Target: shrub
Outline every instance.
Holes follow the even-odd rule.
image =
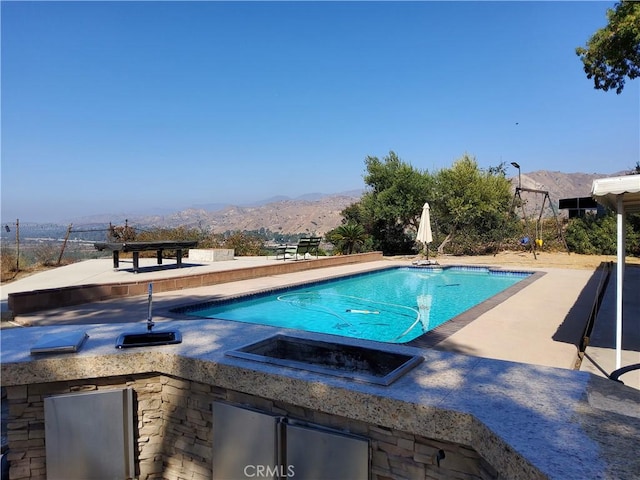
[[[566,240],[570,250],[582,254],[616,255],[617,250],[617,222],[616,217],[613,213],[597,217],[590,215],[570,220],[566,232]],[[640,215],[628,215],[626,225],[626,255],[640,256],[640,231],[637,227],[640,223]]]
[[[230,234],[223,240],[221,247],[224,248],[233,249],[236,256],[260,256],[264,248],[264,241],[260,236],[246,232],[237,231]]]
[[[1,268],[3,276],[7,273],[16,271],[16,256],[15,251],[11,251],[10,249],[3,245],[1,253]]]
[[[60,248],[53,244],[48,242],[40,243],[33,249],[33,258],[34,262],[38,265],[47,266],[53,266],[57,264],[57,261],[60,255]]]

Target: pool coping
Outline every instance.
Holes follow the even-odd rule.
[[[404,344],[410,346],[422,348],[427,348],[432,347],[445,340],[474,321],[480,316],[494,308],[505,301],[512,296],[530,285],[545,275],[545,271],[525,271],[531,275],[520,281],[473,307],[465,311],[446,322],[416,338]],[[513,270],[505,270],[498,267],[489,267],[491,270],[510,271]],[[526,270],[517,270],[517,274]]]

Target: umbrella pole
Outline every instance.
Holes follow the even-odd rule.
[[[426,259],[429,260],[429,245],[427,242],[426,247]]]

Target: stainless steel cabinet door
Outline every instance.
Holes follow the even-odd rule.
[[[133,478],[135,474],[133,446],[133,395],[131,389],[117,389],[48,397],[44,399],[46,462],[47,479],[52,480],[102,480],[113,479],[121,480]]]
[[[278,457],[279,429],[279,423],[280,417],[249,409],[218,402],[213,402],[213,480],[238,480],[248,478],[271,479],[276,480],[280,472]]]
[[[369,480],[369,443],[367,439],[326,430],[315,426],[286,425],[286,463],[290,477],[308,480],[325,480],[330,479],[353,480]]]

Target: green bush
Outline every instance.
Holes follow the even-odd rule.
[[[237,231],[230,234],[221,240],[220,248],[233,249],[236,256],[260,256],[264,248],[264,241],[260,236],[246,232]]]
[[[571,219],[566,231],[566,240],[570,250],[576,253],[587,254],[616,255],[617,249],[617,220],[615,215],[611,213],[603,216],[596,216],[590,215],[583,217]],[[626,230],[626,255],[640,256],[640,220],[640,215],[627,215]]]

